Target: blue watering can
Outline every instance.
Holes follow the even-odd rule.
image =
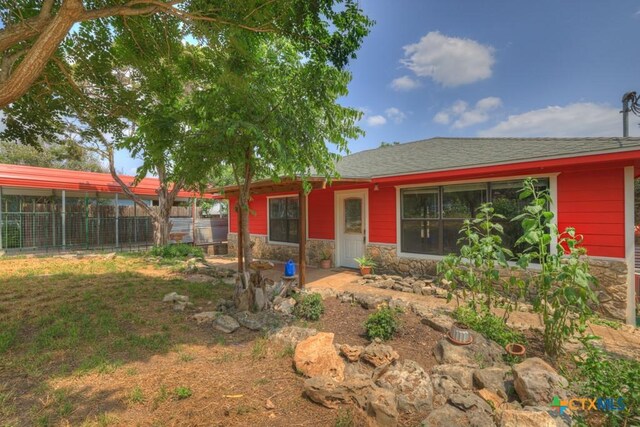
[[[290,259],[285,265],[284,274],[286,277],[290,277],[295,276],[296,272],[296,269],[294,261]]]

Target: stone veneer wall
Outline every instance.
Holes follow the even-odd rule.
[[[622,260],[616,260],[597,258],[588,258],[591,273],[598,279],[599,283],[597,292],[600,303],[599,310],[605,316],[626,322],[627,294],[627,264]],[[418,277],[435,276],[437,261],[433,260],[397,257],[397,246],[393,244],[368,244],[367,249],[368,255],[377,263],[376,273],[385,274],[410,275]]]
[[[260,259],[280,261],[286,261],[290,259],[297,261],[298,255],[298,246],[294,245],[269,243],[266,235],[255,235],[251,234],[250,238],[253,244],[253,258]],[[306,259],[308,264],[312,266],[319,266],[324,251],[332,258],[334,251],[334,241],[321,239],[308,239],[306,246]],[[228,233],[228,255],[237,256],[237,233]]]

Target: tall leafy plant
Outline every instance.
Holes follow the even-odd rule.
[[[520,221],[524,232],[516,243],[526,245],[526,250],[519,256],[518,265],[526,270],[533,261],[539,263],[541,271],[530,278],[533,289],[533,308],[541,315],[544,325],[544,342],[545,352],[554,358],[560,353],[566,341],[577,333],[583,332],[586,327],[586,321],[592,313],[591,306],[599,303],[592,288],[597,284],[597,279],[590,274],[588,264],[584,257],[586,250],[580,246],[583,237],[577,234],[574,228],[568,227],[560,235],[553,221],[554,215],[549,209],[552,199],[548,190],[540,190],[536,179],[526,179],[523,188],[519,193],[520,200],[531,199],[530,203],[523,208],[523,213],[515,217],[512,221]],[[550,250],[554,234],[558,236],[555,251]]]
[[[455,291],[460,290],[465,298],[470,295],[469,305],[474,311],[479,310],[482,315],[490,314],[492,307],[496,305],[497,295],[499,291],[506,295],[511,295],[515,289],[515,297],[502,305],[505,320],[514,307],[522,293],[523,281],[512,275],[506,279],[501,278],[500,272],[509,269],[508,261],[513,257],[513,253],[503,245],[503,228],[499,221],[506,218],[502,215],[498,214],[491,203],[485,203],[478,208],[476,218],[465,220],[460,231],[461,237],[458,241],[460,248],[459,254],[449,254],[437,266],[438,274],[446,280],[449,285],[449,300],[454,296]],[[482,300],[478,301],[479,294],[482,294]]]

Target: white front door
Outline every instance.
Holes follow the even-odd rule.
[[[360,190],[351,192],[336,192],[337,224],[336,223],[337,235],[337,262],[339,266],[355,268],[359,266],[354,259],[365,255],[366,231],[366,190]]]

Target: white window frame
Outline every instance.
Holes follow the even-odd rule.
[[[402,258],[441,261],[446,255],[420,254],[416,253],[402,252],[401,232],[402,210],[401,189],[414,188],[445,186],[470,183],[502,182],[503,181],[522,180],[530,177],[548,179],[549,183],[549,191],[552,198],[552,203],[549,210],[555,215],[551,223],[557,226],[557,177],[560,173],[551,173],[549,174],[527,175],[522,175],[494,178],[483,178],[468,180],[447,181],[425,182],[414,184],[399,185],[395,186],[396,190],[396,257]],[[557,236],[553,235],[551,243],[551,252],[556,253]]]

